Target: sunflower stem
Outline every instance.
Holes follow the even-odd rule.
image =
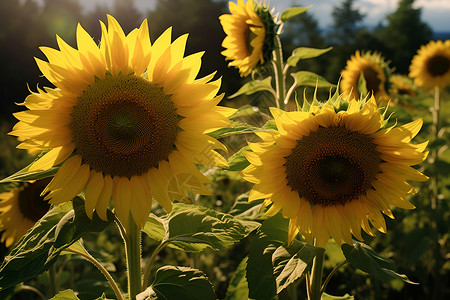
[[[273,52],[274,58],[273,62],[276,87],[277,100],[276,100],[277,108],[284,109],[284,102],[286,94],[285,87],[285,79],[283,69],[283,61],[282,48],[279,36],[276,34],[275,41],[275,48]]]
[[[56,267],[56,263],[52,264],[54,265],[51,265],[48,271],[49,281],[49,290],[50,296],[49,298],[53,297],[57,294],[58,290],[57,285],[57,278],[56,273],[57,275]]]
[[[130,213],[129,220],[129,225],[126,229],[124,238],[127,262],[128,281],[128,285],[129,299],[134,300],[138,294],[142,291],[142,280],[141,263],[140,265],[141,257],[141,233],[133,218]]]
[[[348,264],[348,260],[344,260],[344,261],[338,264],[329,274],[323,284],[321,290],[321,294],[323,294],[324,293],[327,286],[327,285],[333,276],[337,271],[339,268],[347,264]]]
[[[151,269],[158,255],[168,244],[167,242],[162,242],[162,243],[158,245],[152,254],[150,260],[145,269],[143,279],[143,289],[147,288],[149,286],[149,282]]]
[[[431,151],[433,162],[434,168],[434,172],[432,180],[432,187],[431,208],[436,211],[438,204],[438,198],[439,194],[438,183],[438,167],[437,165],[439,157],[438,148],[434,147]],[[439,92],[439,87],[436,85],[434,93],[434,105],[432,110],[433,124],[433,132],[434,136],[436,142],[439,138],[439,133],[440,129],[439,124],[440,99]]]
[[[313,264],[310,285],[311,291],[309,295],[309,300],[319,300],[321,299],[322,291],[321,292],[322,283],[323,265],[325,252],[321,251],[314,259]]]
[[[114,292],[117,299],[120,300],[124,300],[124,298],[117,284],[114,280],[110,274],[103,266],[100,262],[99,262],[92,256],[86,251],[85,252],[79,251],[73,249],[68,249],[64,250],[79,255],[85,258],[86,259],[99,269],[100,271],[105,277],[108,281]]]

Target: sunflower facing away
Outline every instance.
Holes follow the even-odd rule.
[[[167,211],[171,210],[173,200],[186,201],[184,193],[173,193],[174,189],[181,190],[197,185],[195,191],[203,193],[209,193],[203,184],[209,181],[196,168],[195,164],[226,166],[226,161],[215,149],[227,150],[221,143],[204,133],[210,130],[228,126],[229,122],[227,118],[235,110],[216,106],[224,96],[216,96],[220,86],[220,80],[211,81],[214,74],[195,80],[200,68],[202,52],[184,57],[187,34],[171,42],[171,28],[165,31],[151,46],[147,21],[126,36],[114,17],[108,16],[108,28],[100,21],[102,32],[100,47],[96,44],[87,32],[79,25],[77,29],[77,50],[71,47],[57,36],[59,50],[41,47],[49,62],[36,59],[41,72],[56,88],[46,88],[28,96],[23,104],[30,110],[14,114],[20,120],[10,134],[26,139],[17,147],[27,149],[50,150],[30,167],[30,171],[43,170],[62,163],[60,169],[44,191],[49,193],[44,198],[53,204],[60,204],[68,201],[84,190],[86,211],[90,218],[95,210],[102,219],[106,219],[106,209],[112,196],[116,214],[123,224],[127,226],[130,213],[138,226],[143,226],[150,212],[152,195]]]
[[[7,192],[0,193],[0,233],[2,230],[1,242],[4,242],[7,248],[16,242],[49,210],[50,206],[43,198],[40,194],[51,180],[47,178],[38,181],[24,183],[19,187],[13,188]]]
[[[229,65],[238,68],[241,76],[244,77],[249,75],[255,67],[263,64],[271,59],[271,53],[274,47],[275,24],[272,16],[267,7],[260,5],[255,5],[253,0],[249,0],[244,4],[244,0],[238,0],[237,4],[230,1],[229,6],[230,14],[221,15],[219,19],[226,35],[222,45],[226,49],[222,53],[226,58],[226,60],[231,60]]]
[[[345,95],[356,99],[360,98],[360,91],[357,89],[361,74],[363,75],[366,82],[367,91],[373,94],[377,100],[388,100],[387,91],[388,78],[391,72],[390,68],[382,56],[378,53],[373,53],[369,52],[361,53],[358,49],[355,54],[351,56],[350,60],[347,61],[345,69],[341,73],[342,78],[340,84],[341,92]]]
[[[258,133],[263,142],[249,143],[251,150],[245,154],[251,165],[242,171],[244,179],[255,184],[249,196],[249,201],[265,199],[264,206],[271,205],[266,214],[270,216],[282,210],[283,216],[290,219],[289,228],[289,244],[299,231],[310,243],[323,248],[331,235],[339,245],[344,242],[352,245],[352,235],[362,241],[361,228],[370,235],[374,235],[368,221],[381,232],[386,232],[386,225],[382,213],[392,218],[391,205],[407,209],[415,208],[404,196],[415,191],[406,180],[423,181],[428,178],[410,166],[423,162],[427,155],[424,151],[427,143],[416,145],[410,143],[411,139],[417,134],[422,124],[422,119],[397,127],[382,128],[385,121],[373,96],[369,99],[360,101],[339,99],[335,104],[328,103],[321,106],[312,105],[308,111],[286,112],[276,108],[271,109],[278,131]]]
[[[446,40],[445,42],[439,41],[432,41],[426,45],[424,45],[418,50],[416,55],[413,58],[409,68],[410,70],[409,77],[413,78],[417,86],[419,86],[431,89],[437,87],[441,89],[449,85],[450,85],[450,40]]]

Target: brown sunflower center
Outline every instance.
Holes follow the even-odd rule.
[[[153,167],[157,167],[159,162],[167,159],[169,154],[173,151],[175,139],[179,130],[177,113],[170,96],[165,94],[159,86],[139,77],[132,75],[126,76],[122,75],[114,76],[108,75],[103,79],[97,80],[95,84],[91,85],[78,100],[72,113],[72,121],[70,125],[77,151],[85,163],[89,164],[91,168],[103,173],[113,176],[131,177],[135,175],[140,175]]]
[[[51,205],[41,197],[40,194],[51,180],[51,178],[44,178],[46,179],[39,180],[33,183],[25,183],[24,189],[19,192],[18,201],[19,210],[24,217],[32,221],[32,222],[36,222],[43,216],[47,213]]]
[[[311,203],[324,206],[342,204],[352,200],[365,193],[367,189],[371,188],[371,184],[379,170],[379,165],[381,161],[379,152],[376,151],[376,146],[370,137],[364,134],[349,130],[344,127],[320,127],[317,131],[313,132],[297,141],[297,145],[292,150],[291,154],[286,157],[285,163],[288,185]]]
[[[366,86],[368,91],[374,93],[372,94],[376,94],[379,92],[380,88],[381,81],[376,70],[375,71],[372,67],[368,67],[363,70],[364,78],[366,82]]]
[[[432,75],[433,76],[441,76],[448,72],[450,68],[450,61],[448,57],[440,55],[435,55],[428,60],[426,66],[428,73]]]

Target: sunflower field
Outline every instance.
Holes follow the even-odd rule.
[[[1,0],[0,5],[0,54],[3,59],[0,95],[3,106],[0,123],[0,299],[130,299],[255,300],[446,299],[450,298],[449,228],[450,168],[450,33],[437,36],[421,18],[421,13],[412,0],[400,0],[396,11],[386,17],[387,23],[372,30],[361,25],[366,16],[357,10],[354,0],[345,0],[333,8],[333,30],[322,32],[310,11],[315,1],[278,10],[277,1],[233,0],[229,2],[208,0],[157,0],[151,9],[140,9],[139,1],[123,0],[101,3],[89,10],[86,0]]]

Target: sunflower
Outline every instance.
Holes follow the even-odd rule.
[[[388,78],[391,72],[387,62],[384,59],[379,53],[361,52],[358,49],[355,54],[351,56],[351,59],[347,61],[345,69],[341,73],[342,79],[340,85],[341,92],[346,95],[350,95],[350,98],[358,99],[360,96],[359,84],[360,76],[363,75],[366,85],[367,91],[373,94],[377,100],[388,100],[387,91]]]
[[[231,60],[229,66],[238,67],[241,77],[248,76],[255,68],[271,60],[271,54],[274,47],[275,25],[274,19],[267,7],[262,5],[255,5],[253,0],[249,0],[246,4],[243,0],[238,0],[237,3],[229,2],[229,7],[231,14],[220,15],[219,19],[226,35],[222,45],[226,50],[222,51],[222,55],[226,56],[226,60]]]
[[[46,202],[40,194],[50,181],[49,177],[41,180],[30,182],[26,182],[17,187],[13,188],[6,192],[0,193],[0,231],[3,231],[1,238],[1,242],[4,242],[7,248],[16,242],[49,210],[50,206],[47,201]]]
[[[428,88],[432,88],[437,87],[441,89],[449,85],[450,83],[450,40],[446,40],[445,42],[439,41],[432,41],[427,44],[422,46],[417,52],[417,53],[413,58],[409,68],[410,70],[409,77],[413,78],[417,86]]]
[[[404,95],[412,97],[415,97],[417,93],[417,89],[412,80],[408,77],[405,75],[395,74],[390,77],[390,92],[388,92],[392,95]]]
[[[177,185],[178,190],[184,190],[184,181],[172,179],[185,174],[199,184],[195,189],[204,194],[209,192],[204,184],[210,181],[198,171],[195,164],[226,166],[226,161],[215,149],[227,150],[224,145],[207,135],[208,131],[230,125],[227,118],[235,110],[216,106],[224,96],[216,96],[221,84],[220,79],[212,81],[214,74],[195,80],[200,68],[202,52],[184,57],[187,34],[171,42],[171,27],[167,30],[151,45],[146,19],[138,28],[125,35],[119,24],[112,16],[108,16],[108,28],[100,21],[102,32],[100,46],[96,45],[87,32],[78,24],[77,33],[78,50],[71,47],[57,36],[59,50],[41,47],[49,62],[36,59],[38,66],[43,74],[56,88],[46,88],[28,96],[24,103],[28,110],[14,114],[19,121],[10,134],[25,138],[18,148],[50,150],[29,167],[29,171],[44,170],[61,163],[60,169],[44,191],[50,193],[44,198],[52,204],[60,204],[68,201],[84,190],[86,212],[91,218],[95,209],[101,218],[106,220],[106,209],[112,196],[116,214],[125,227],[128,223],[130,212],[137,226],[143,227],[151,209],[152,197],[169,212],[174,200],[187,201],[185,193],[168,193],[168,184]]]
[[[427,143],[416,145],[410,143],[411,139],[417,134],[423,123],[420,119],[402,126],[383,128],[384,118],[373,97],[362,101],[340,99],[333,104],[329,101],[322,106],[312,105],[308,111],[286,112],[276,108],[271,108],[278,131],[257,133],[263,142],[249,143],[251,150],[245,154],[250,164],[243,172],[243,178],[255,184],[249,196],[249,201],[265,199],[264,206],[270,206],[266,213],[269,217],[281,210],[285,218],[289,218],[289,244],[299,232],[304,235],[307,241],[323,248],[331,235],[339,245],[344,242],[352,245],[352,235],[362,241],[361,228],[370,235],[374,235],[369,222],[381,232],[386,232],[386,225],[382,213],[393,218],[390,205],[413,210],[413,205],[405,199],[405,195],[414,191],[413,187],[405,180],[423,181],[428,178],[411,166],[422,162],[428,154],[424,150]]]

